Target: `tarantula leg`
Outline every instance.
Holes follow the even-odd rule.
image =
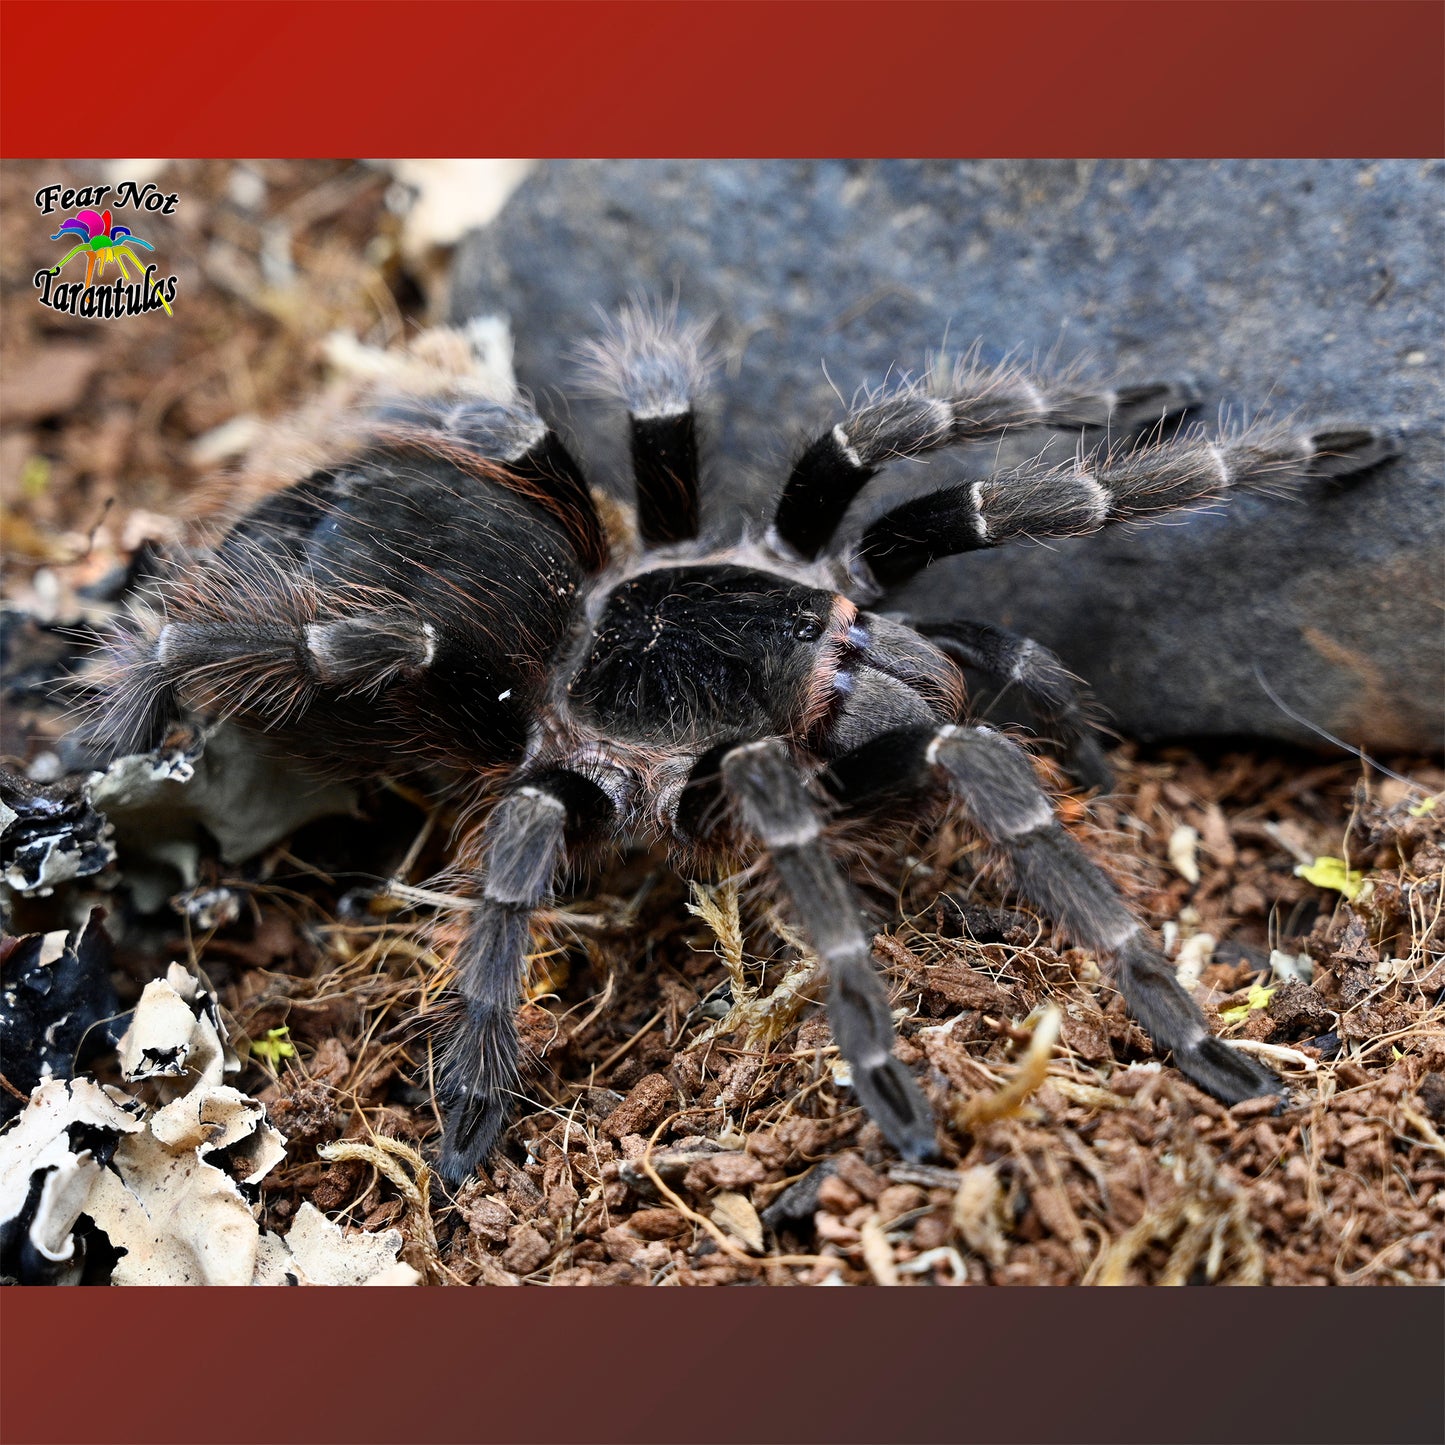
[[[415,675],[431,665],[437,648],[437,630],[432,624],[396,608],[309,624],[304,628],[306,659],[321,684],[349,691],[377,692],[399,678]]]
[[[109,646],[110,680],[85,728],[90,740],[117,754],[156,747],[166,729],[188,712],[208,720],[238,715],[263,727],[284,723],[303,714],[316,693],[316,678],[304,661],[304,633],[296,624],[281,620],[238,623],[177,621],[166,624],[155,637],[139,629],[120,633]]]
[[[213,669],[225,671],[225,690],[244,685],[249,675],[272,678],[279,685],[289,672],[289,686],[297,692],[318,685],[343,691],[377,691],[396,677],[421,671],[429,664],[436,648],[434,627],[397,609],[296,626],[254,623],[170,622],[163,627],[156,642],[155,662],[184,687],[187,676]]]
[[[437,639],[431,625],[399,608],[358,614],[330,621],[305,623],[282,617],[235,623],[179,620],[166,623],[153,640],[138,636],[120,639],[112,653],[118,670],[103,713],[91,727],[92,734],[124,748],[151,746],[184,704],[198,714],[210,717],[238,716],[264,728],[295,721],[322,692],[336,697],[379,692],[403,677],[414,676],[430,665]]]
[[[919,1161],[931,1156],[935,1148],[935,1126],[930,1106],[907,1068],[893,1054],[895,1035],[886,992],[873,964],[860,906],[844,873],[823,844],[821,818],[783,744],[775,739],[736,746],[719,760],[723,792],[737,805],[744,827],[766,847],[808,939],[829,971],[828,1016],[838,1048],[851,1068],[854,1089],[868,1114],[903,1158]]]
[[[1388,431],[1365,425],[1343,425],[1293,431],[1279,426],[1217,439],[1198,434],[1165,444],[1083,453],[1064,467],[1028,467],[920,496],[884,513],[866,528],[850,566],[863,589],[896,586],[939,558],[1032,537],[1080,535],[1116,522],[1144,520],[1239,489],[1262,490],[1286,481],[1345,477],[1372,468],[1399,453],[1399,443]]]
[[[1111,427],[1129,432],[1183,413],[1197,401],[1197,394],[1188,382],[1162,382],[1111,389],[1089,389],[1032,376],[1018,366],[982,367],[969,358],[963,360],[940,386],[907,385],[853,410],[844,422],[811,443],[795,463],[776,509],[771,538],[797,557],[812,561],[830,541],[851,502],[865,483],[891,460],[919,456],[932,450],[998,436],[1012,429],[1040,427],[1074,428]]]
[[[595,391],[622,400],[629,414],[630,444],[640,534],[648,546],[667,545],[696,537],[699,529],[699,473],[696,403],[705,386],[708,363],[703,350],[703,327],[679,323],[674,310],[654,310],[638,305],[623,309],[603,338],[583,349],[589,377]]]
[[[1021,895],[1060,924],[1075,941],[1097,952],[1110,963],[1126,1005],[1160,1050],[1172,1050],[1177,1067],[1193,1082],[1227,1103],[1283,1090],[1276,1075],[1210,1034],[1206,1020],[1110,881],[1062,827],[1023,750],[988,728],[948,726],[938,731],[911,729],[885,734],[833,764],[822,781],[846,806],[919,788],[940,772],[980,832],[1009,857]]]
[[[568,835],[592,834],[605,825],[613,806],[601,788],[577,774],[558,772],[535,779],[512,792],[497,805],[486,825],[481,897],[456,960],[461,1007],[442,1038],[438,1096],[446,1119],[439,1170],[448,1182],[458,1185],[486,1158],[502,1132],[518,1073],[518,1039],[515,1016],[525,973],[532,913],[547,896],[564,861]]]
[[[988,624],[958,619],[909,623],[962,665],[973,667],[1000,686],[1015,684],[1063,751],[1068,771],[1081,785],[1107,792],[1112,786],[1112,773],[1087,714],[1087,692],[1053,652],[1033,640]]]

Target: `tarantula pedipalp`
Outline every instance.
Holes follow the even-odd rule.
[[[1391,456],[1393,439],[1367,424],[1147,440],[1125,448],[1085,440],[1152,427],[1191,405],[1189,389],[1168,384],[1099,391],[964,362],[946,378],[873,396],[801,452],[765,536],[718,547],[699,539],[697,403],[705,378],[699,332],[635,308],[591,352],[595,380],[627,406],[636,493],[635,532],[610,536],[576,461],[524,397],[458,367],[380,402],[348,457],[267,498],[168,590],[165,622],[119,641],[97,728],[114,746],[151,746],[177,717],[231,717],[319,767],[367,775],[411,766],[445,771],[486,816],[475,874],[479,892],[457,960],[459,999],[442,1044],[443,1174],[463,1179],[497,1143],[517,1073],[516,1009],[533,919],[568,859],[640,829],[685,851],[762,848],[829,975],[828,1017],[862,1103],[900,1154],[917,1160],[934,1151],[935,1121],[917,1083],[893,1054],[894,1029],[857,900],[824,832],[829,819],[884,817],[904,798],[949,798],[1008,860],[1022,894],[1108,963],[1130,1010],[1191,1079],[1228,1102],[1280,1089],[1276,1076],[1211,1036],[1202,1015],[1111,883],[1062,827],[1023,750],[996,731],[964,721],[963,665],[1018,686],[1088,782],[1108,777],[1072,680],[1050,652],[987,624],[952,617],[910,624],[864,607],[939,557],[1029,537],[1070,535],[1289,479],[1354,474]],[[886,462],[1030,427],[1077,428],[1081,447],[1068,467],[1032,466],[927,493],[884,511],[842,549],[835,539],[855,497]]]

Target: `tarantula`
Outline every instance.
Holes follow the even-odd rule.
[[[589,351],[593,381],[628,410],[636,517],[594,495],[557,433],[515,389],[454,366],[451,376],[382,399],[343,460],[267,497],[167,589],[164,617],[119,641],[97,729],[115,746],[152,746],[175,720],[231,718],[314,765],[365,776],[415,766],[447,772],[486,819],[470,863],[476,891],[456,961],[459,990],[441,1042],[442,1174],[463,1180],[496,1145],[517,1078],[517,1010],[533,916],[567,864],[613,838],[668,839],[685,858],[761,847],[829,977],[828,1018],[861,1104],[904,1158],[933,1154],[936,1123],[917,1081],[893,1054],[894,1028],[858,900],[829,842],[832,820],[898,818],[928,797],[952,802],[1008,861],[1022,895],[1108,963],[1129,1010],[1190,1079],[1227,1102],[1282,1089],[1275,1075],[1219,1041],[1119,892],[1062,826],[1023,749],[996,730],[966,722],[963,666],[1022,690],[1085,782],[1108,778],[1075,682],[1040,644],[962,617],[910,621],[867,607],[938,558],[1026,538],[1074,535],[1286,479],[1349,476],[1392,455],[1392,438],[1367,424],[1160,437],[1195,397],[1180,383],[1096,389],[973,362],[865,398],[797,456],[765,534],[718,547],[700,540],[697,405],[707,370],[700,330],[634,307]],[[1077,429],[1081,444],[1068,466],[1033,465],[917,495],[837,539],[854,499],[884,464],[1026,428]],[[1107,437],[1161,429],[1122,448]]]

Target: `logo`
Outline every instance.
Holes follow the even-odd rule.
[[[65,314],[104,319],[142,315],[161,308],[170,316],[178,282],[177,276],[160,277],[157,262],[143,261],[134,248],[153,253],[157,247],[116,216],[122,209],[168,215],[175,212],[179,196],[159,193],[153,182],[141,187],[129,180],[115,187],[109,185],[68,188],[57,185],[45,186],[34,195],[37,208],[46,216],[78,208],[49,239],[70,244],[55,266],[35,273],[33,280],[40,304]],[[57,280],[71,262],[77,274],[79,259],[85,259],[85,280]],[[109,284],[102,284],[109,265],[114,265],[121,274]],[[114,192],[114,198],[105,210],[95,210]]]

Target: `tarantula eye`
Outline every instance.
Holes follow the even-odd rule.
[[[793,629],[793,637],[798,640],[808,642],[816,640],[821,636],[824,629],[823,620],[812,614],[803,614],[795,623]]]

